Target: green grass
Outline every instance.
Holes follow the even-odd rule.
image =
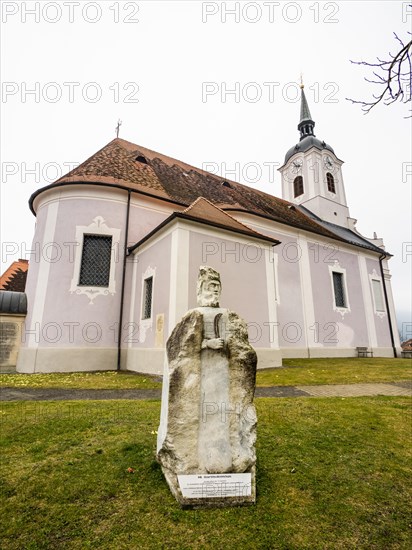
[[[339,384],[378,382],[389,382],[412,379],[412,361],[400,358],[315,358],[313,359],[283,359],[283,368],[268,369],[257,372],[257,386],[296,385]]]
[[[257,504],[251,507],[193,511],[180,509],[169,491],[154,456],[160,401],[54,402],[3,403],[0,410],[2,419],[1,462],[1,500],[0,528],[2,549],[154,549],[159,548],[198,549],[245,548],[298,550],[305,549],[405,549],[411,547],[411,427],[410,400],[402,397],[285,399],[257,399],[258,435]],[[135,474],[127,473],[127,467],[135,468]]]
[[[41,388],[93,389],[152,389],[161,388],[161,378],[155,376],[138,374],[127,372],[106,371],[89,373],[79,372],[74,373],[30,374],[0,374],[0,387]]]
[[[332,384],[367,382],[388,382],[412,379],[412,361],[405,359],[367,358],[341,358],[325,359],[283,359],[284,368],[267,369],[257,373],[257,385],[261,386],[284,385],[299,385]],[[110,371],[93,373],[15,374],[0,374],[0,387],[43,388],[103,389],[153,389],[161,387],[160,378],[147,375],[140,375],[132,373]]]

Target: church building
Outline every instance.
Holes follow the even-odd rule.
[[[356,357],[361,347],[376,357],[394,357],[400,350],[388,265],[389,253],[385,252],[382,240],[365,238],[357,231],[347,205],[341,161],[332,147],[314,135],[314,124],[302,86],[299,142],[287,151],[281,171],[282,199],[118,138],[57,181],[36,191],[28,201],[37,220],[26,288],[28,308],[17,365],[17,372],[63,372],[125,369],[156,374],[163,373],[165,342],[178,321],[190,309],[196,307],[196,283],[199,266],[209,265],[220,273],[222,284],[221,306],[237,312],[248,324],[250,342],[258,353],[258,368],[280,366],[284,357]]]

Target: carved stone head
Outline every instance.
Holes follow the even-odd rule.
[[[219,300],[221,292],[221,287],[220,274],[212,268],[208,266],[200,266],[197,284],[197,302],[200,307],[219,307]]]

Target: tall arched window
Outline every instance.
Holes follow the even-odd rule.
[[[294,180],[294,196],[295,198],[303,194],[304,193],[303,178],[302,176],[297,176]]]
[[[328,191],[332,193],[336,193],[335,189],[335,185],[334,178],[332,174],[328,172],[326,175]]]

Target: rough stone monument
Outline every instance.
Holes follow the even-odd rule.
[[[198,307],[187,312],[174,329],[166,344],[167,362],[163,383],[161,420],[158,432],[157,457],[172,493],[182,506],[207,507],[241,505],[255,502],[255,468],[256,412],[253,404],[257,359],[256,353],[249,343],[246,323],[235,313],[219,306],[221,287],[220,274],[210,267],[201,265],[197,285],[197,295]]]

